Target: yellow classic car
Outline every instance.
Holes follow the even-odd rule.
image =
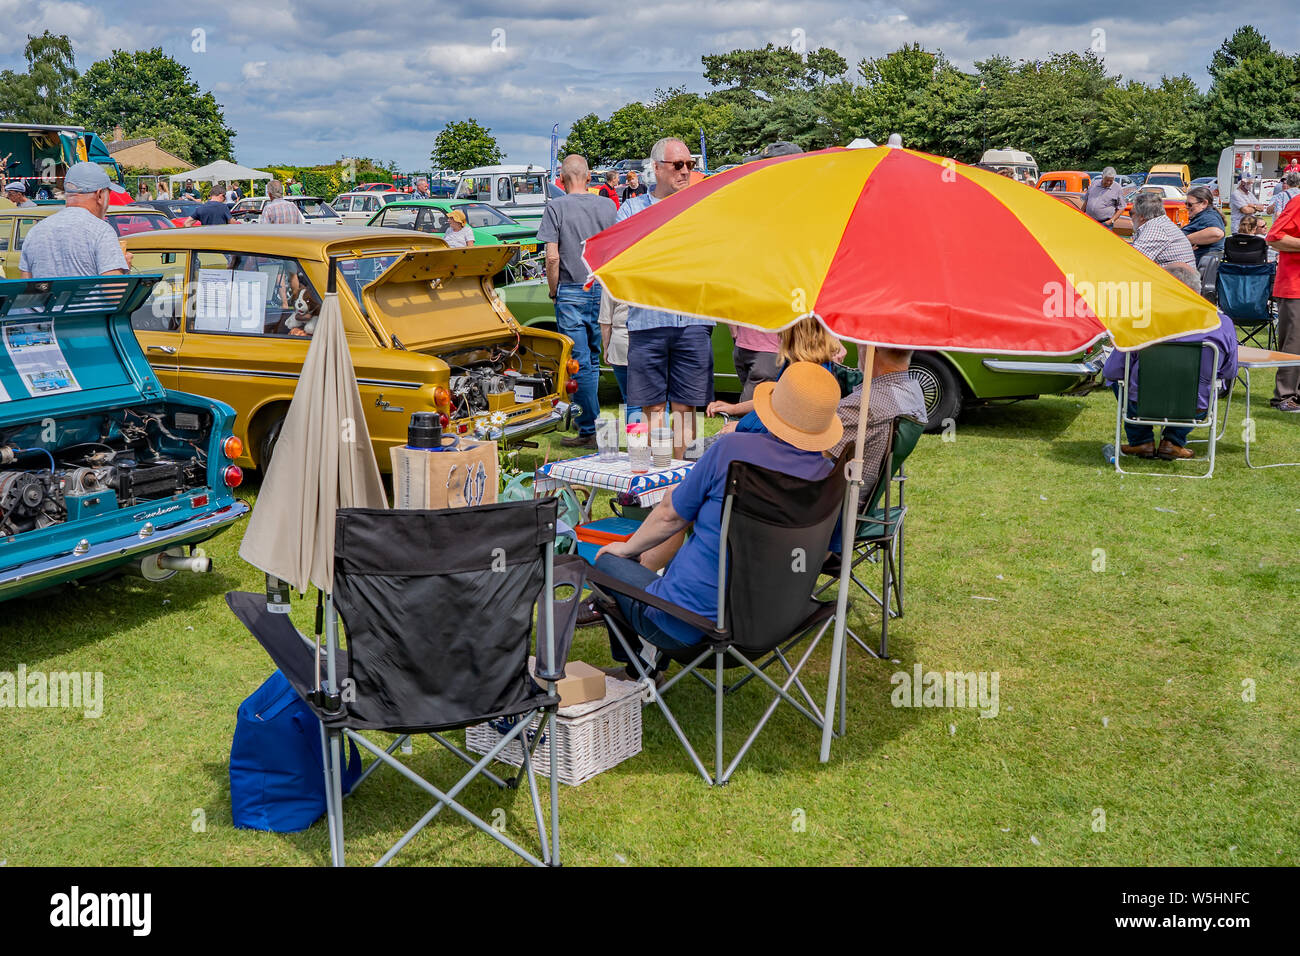
[[[0,278],[20,279],[20,263],[22,246],[30,229],[45,218],[61,211],[66,207],[61,203],[19,208],[4,200],[0,210]],[[105,218],[121,238],[134,233],[173,228],[173,224],[165,213],[148,207],[130,205],[110,207]]]
[[[450,249],[440,238],[383,228],[231,225],[167,230],[127,237],[124,246],[134,254],[132,272],[164,275],[149,300],[132,314],[132,328],[164,386],[224,400],[238,412],[233,431],[243,442],[242,466],[263,467],[271,458],[334,269],[338,297],[371,439],[381,470],[391,470],[390,448],[404,444],[411,413],[424,410],[442,413],[449,433],[493,432],[509,443],[557,427],[568,410],[569,384],[576,370],[570,359],[571,340],[556,333],[519,327],[493,289],[489,278],[513,255],[514,247],[492,246]]]

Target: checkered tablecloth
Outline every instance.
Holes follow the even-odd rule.
[[[616,492],[628,492],[636,496],[642,506],[650,507],[661,501],[670,488],[684,480],[694,463],[680,460],[673,460],[668,467],[640,474],[632,473],[626,453],[614,461],[600,461],[597,454],[553,462],[536,470],[534,482],[535,493],[547,494],[564,485],[577,485]]]

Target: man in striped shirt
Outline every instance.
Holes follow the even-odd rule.
[[[267,191],[268,202],[264,206],[261,212],[259,220],[260,224],[301,224],[306,221],[295,204],[283,198],[284,192],[284,185],[277,180],[273,179],[268,182]]]
[[[1161,197],[1154,192],[1139,192],[1134,202],[1131,215],[1134,228],[1133,247],[1161,266],[1179,262],[1195,267],[1195,256],[1193,248],[1187,237],[1167,215]]]

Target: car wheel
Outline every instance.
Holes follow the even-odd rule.
[[[260,450],[259,467],[264,477],[269,467],[274,449],[283,427],[285,418],[280,416],[267,431],[262,441]]]
[[[962,409],[963,397],[960,383],[948,363],[942,357],[926,352],[915,352],[912,357],[909,372],[910,377],[918,384],[924,398],[929,422],[926,431],[935,432],[942,430],[947,420],[955,421]]]

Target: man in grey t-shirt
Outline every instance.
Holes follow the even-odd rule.
[[[1085,195],[1085,211],[1088,215],[1109,228],[1113,228],[1114,223],[1124,208],[1123,190],[1116,181],[1116,171],[1111,167],[1105,167],[1100,179],[1091,183]]]
[[[94,163],[84,162],[72,165],[65,177],[66,208],[33,226],[24,241],[20,259],[20,274],[23,279],[122,274],[128,271],[131,262],[120,246],[116,232],[104,219],[109,203],[110,181],[102,169]]]
[[[584,240],[614,224],[616,207],[612,199],[585,192],[590,174],[586,159],[580,155],[569,155],[563,162],[562,175],[567,195],[547,203],[537,234],[538,239],[545,244],[546,272],[550,297],[556,302],[557,329],[574,341],[572,356],[579,362],[578,385],[575,399],[582,409],[577,421],[578,435],[560,440],[565,447],[595,447],[595,420],[599,411],[598,388],[600,361],[600,334],[598,320],[602,292],[598,282],[589,290],[582,289],[588,274],[582,256]]]

